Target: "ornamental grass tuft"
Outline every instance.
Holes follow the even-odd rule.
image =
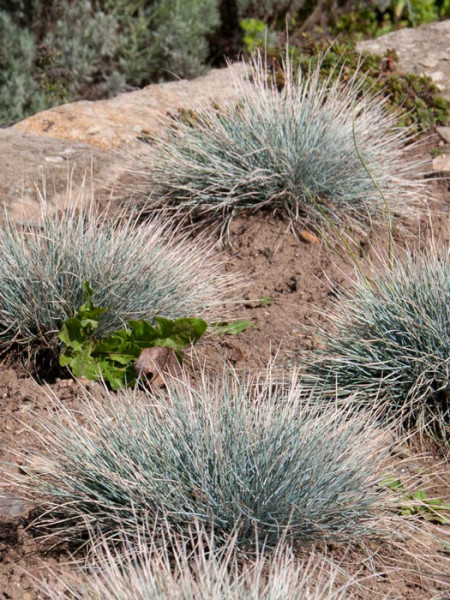
[[[144,169],[164,199],[182,211],[196,211],[213,219],[263,207],[280,211],[304,226],[327,228],[331,220],[335,226],[366,230],[371,223],[386,218],[386,203],[394,214],[410,215],[414,206],[425,201],[424,182],[420,175],[422,164],[406,158],[404,146],[411,139],[407,129],[395,127],[396,117],[383,109],[385,101],[379,96],[372,97],[363,91],[356,74],[344,84],[341,76],[324,80],[320,78],[320,64],[307,75],[295,74],[289,63],[283,71],[273,75],[260,56],[256,56],[251,65],[251,83],[236,82],[241,98],[238,103],[200,110],[180,117],[165,138],[154,141],[154,158]],[[276,86],[282,77],[282,91]],[[380,196],[375,180],[385,197]],[[354,140],[363,159],[358,156]]]
[[[141,540],[137,546],[126,544],[123,550],[112,550],[104,540],[94,540],[96,545],[87,562],[86,569],[65,580],[60,591],[50,590],[46,585],[42,592],[52,600],[62,600],[69,597],[75,600],[173,600],[306,600],[349,600],[354,597],[350,588],[356,583],[337,566],[313,552],[308,560],[297,559],[291,547],[281,544],[276,548],[274,553],[259,554],[256,559],[249,561],[240,558],[233,537],[223,549],[215,549],[211,538],[202,531],[196,530],[192,538],[183,540],[170,535],[163,547],[151,538]]]
[[[47,350],[56,357],[60,352],[60,343],[57,334],[65,320],[73,316],[83,303],[83,285],[87,280],[94,291],[93,301],[96,305],[107,308],[100,321],[96,335],[101,338],[124,326],[128,319],[145,319],[152,321],[156,315],[169,318],[188,317],[218,318],[223,314],[225,297],[233,287],[233,280],[221,271],[221,265],[212,257],[212,248],[203,241],[192,242],[185,236],[177,237],[174,229],[155,220],[141,224],[133,218],[118,218],[113,222],[96,214],[90,207],[70,209],[53,214],[44,208],[41,223],[19,225],[8,219],[1,227],[0,244],[0,347],[5,349],[13,345],[24,355],[33,356],[41,350]]]
[[[317,335],[321,343],[321,349],[306,357],[309,381],[314,385],[324,385],[332,395],[337,390],[342,396],[360,392],[356,397],[365,406],[371,404],[379,406],[386,418],[398,420],[406,427],[428,432],[445,444],[449,444],[450,422],[450,279],[449,252],[430,249],[420,254],[409,252],[384,265],[383,272],[369,284],[368,280],[358,282],[350,291],[342,292],[337,309],[330,316],[330,322],[326,328],[318,326]]]
[[[23,492],[45,498],[36,527],[71,541],[81,540],[89,527],[113,538],[119,529],[132,539],[148,521],[156,523],[161,513],[175,531],[184,534],[196,522],[214,531],[216,544],[223,543],[236,530],[238,548],[250,553],[255,550],[255,536],[262,545],[275,546],[283,536],[292,538],[302,545],[309,545],[318,540],[336,541],[361,537],[375,531],[387,497],[378,485],[388,435],[375,427],[373,415],[351,415],[352,403],[347,407],[321,402],[318,393],[305,398],[298,380],[276,383],[271,376],[256,381],[235,375],[227,368],[221,380],[209,381],[205,375],[196,387],[184,381],[169,381],[166,395],[157,395],[147,390],[124,391],[117,394],[105,391],[100,402],[87,393],[82,408],[82,422],[58,402],[53,415],[38,422],[45,431],[42,437],[43,458],[25,457],[22,469],[27,475],[19,477]]]

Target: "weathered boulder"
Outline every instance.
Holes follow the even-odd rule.
[[[29,134],[9,128],[0,130],[0,208],[2,216],[6,211],[14,220],[35,220],[39,218],[40,210],[40,197],[45,196],[51,201],[58,195],[62,197],[68,194],[66,190],[71,181],[76,188],[86,181],[85,175],[87,172],[89,180],[105,180],[109,179],[115,157],[111,154],[88,145],[79,143],[69,143],[65,141],[48,138],[42,135]]]
[[[232,80],[245,81],[246,68],[241,64],[235,64],[226,69],[214,69],[207,75],[191,81],[185,80],[152,85],[137,91],[120,95],[112,99],[95,102],[82,101],[55,107],[32,116],[6,129],[0,129],[0,206],[16,219],[38,219],[40,212],[39,193],[45,185],[48,196],[58,207],[63,202],[70,177],[75,188],[83,183],[85,172],[94,184],[103,187],[110,187],[126,170],[126,152],[146,151],[137,139],[144,134],[158,135],[164,127],[164,121],[168,114],[175,113],[180,109],[194,109],[206,106],[212,102],[224,102],[238,97],[238,91]],[[124,153],[114,152],[120,148]]]
[[[428,75],[440,89],[444,97],[450,99],[450,20],[445,21],[433,23],[414,28],[407,28],[387,34],[373,40],[363,41],[358,44],[358,49],[375,53],[382,54],[389,49],[394,49],[398,55],[401,71]]]
[[[163,128],[163,117],[168,113],[174,113],[180,109],[193,109],[205,107],[213,101],[218,103],[237,98],[238,92],[233,83],[233,78],[243,82],[247,71],[243,64],[235,64],[228,68],[211,70],[207,75],[190,81],[184,80],[151,85],[137,91],[121,94],[114,98],[97,102],[81,101],[56,107],[32,116],[13,126],[14,130],[62,139],[90,144],[104,150],[127,146],[134,146],[139,136],[149,134],[158,134]]]
[[[394,49],[398,55],[401,71],[428,75],[440,90],[442,95],[450,101],[450,20],[433,23],[414,28],[409,28],[387,34],[376,39],[358,43],[359,50],[382,54],[389,49]],[[450,127],[438,127],[437,130],[444,143],[443,154],[435,157],[432,162],[432,171],[448,176],[450,172]]]

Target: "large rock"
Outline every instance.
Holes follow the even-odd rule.
[[[32,116],[7,129],[0,129],[0,210],[5,208],[14,219],[38,219],[40,212],[39,197],[44,186],[47,191],[47,197],[59,207],[65,201],[69,179],[74,188],[79,187],[84,180],[84,174],[88,174],[89,184],[109,188],[127,171],[127,155],[136,157],[136,151],[145,152],[145,145],[137,141],[141,135],[160,135],[168,115],[176,113],[179,109],[197,109],[213,102],[222,102],[238,98],[238,91],[232,80],[245,82],[247,69],[239,63],[226,69],[214,69],[207,75],[191,81],[180,81],[151,85],[141,90],[120,95],[112,99],[94,102],[82,101],[56,107]]]
[[[407,28],[387,34],[373,40],[363,41],[358,44],[358,49],[375,53],[382,54],[389,49],[394,49],[399,57],[399,63],[402,71],[429,75],[440,89],[444,97],[450,99],[450,20],[433,23],[414,28]]]
[[[62,202],[64,197],[68,197],[67,188],[72,184],[74,188],[73,195],[83,183],[87,186],[92,185],[92,180],[109,181],[114,170],[115,157],[111,154],[88,145],[79,143],[69,143],[65,141],[48,138],[42,135],[29,134],[9,128],[0,130],[0,210],[2,215],[6,212],[15,220],[38,220],[40,213],[40,201],[42,197],[54,202],[58,195]]]
[[[151,85],[138,91],[121,94],[114,98],[97,102],[81,101],[56,107],[32,116],[13,126],[14,130],[41,135],[54,138],[86,143],[105,150],[127,146],[135,146],[138,137],[149,134],[154,135],[160,133],[164,125],[162,118],[168,113],[175,113],[180,109],[196,109],[207,106],[213,101],[218,103],[238,98],[238,92],[232,80],[243,81],[247,70],[242,64],[236,64],[226,69],[215,69],[205,76],[189,81],[184,80]]]

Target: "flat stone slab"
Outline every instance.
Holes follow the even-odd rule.
[[[232,80],[244,83],[248,70],[244,64],[237,63],[227,68],[211,70],[207,75],[191,80],[183,80],[150,85],[140,90],[121,94],[111,99],[93,102],[81,101],[59,106],[32,116],[13,126],[16,131],[38,134],[42,136],[86,143],[104,150],[127,146],[137,146],[137,137],[144,135],[158,135],[164,129],[164,118],[167,112],[175,113],[180,109],[194,109],[205,108],[212,102],[224,102],[239,98],[239,92]]]
[[[40,135],[25,133],[13,128],[0,129],[0,209],[2,217],[5,211],[15,220],[37,220],[41,212],[41,201],[40,196],[45,195],[53,202],[57,196],[69,199],[68,188],[72,182],[74,189],[80,187],[84,182],[88,188],[90,181],[109,181],[113,163],[118,159],[111,153],[100,150],[89,145],[58,140]]]
[[[398,55],[401,71],[428,75],[440,89],[443,96],[450,100],[450,20],[440,22],[433,23],[414,28],[407,28],[387,34],[373,40],[369,40],[358,43],[357,48],[361,51],[366,51],[378,54],[383,54],[389,49],[394,49]]]
[[[67,193],[68,182],[71,177],[75,196],[86,173],[92,186],[112,189],[121,176],[130,168],[127,158],[132,162],[141,153],[148,152],[149,147],[139,141],[139,137],[160,135],[168,122],[168,117],[182,109],[193,110],[203,108],[214,102],[220,103],[239,99],[240,92],[234,82],[242,86],[249,85],[247,77],[248,69],[244,64],[238,63],[227,68],[211,70],[207,75],[190,81],[184,80],[151,85],[138,91],[121,94],[114,98],[97,102],[81,101],[59,106],[32,116],[6,129],[0,129],[0,209],[6,210],[13,219],[40,220],[39,190],[46,186],[48,198],[59,207],[71,201]]]

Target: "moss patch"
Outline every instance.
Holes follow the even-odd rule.
[[[307,35],[303,35],[300,41],[290,47],[289,52],[294,69],[301,69],[306,73],[320,61],[322,78],[330,77],[334,80],[341,73],[343,83],[351,80],[354,75],[361,80],[363,89],[386,97],[386,110],[398,114],[398,126],[411,126],[416,133],[429,130],[433,126],[447,124],[450,114],[450,102],[441,96],[439,90],[430,77],[408,73],[402,73],[398,68],[396,51],[389,50],[382,56],[366,53],[360,55],[352,41],[342,42],[338,40],[333,43],[326,39],[316,40]],[[283,87],[283,71],[281,66],[286,55],[286,50],[279,48],[270,48],[267,53],[267,59],[270,63],[279,86]]]

